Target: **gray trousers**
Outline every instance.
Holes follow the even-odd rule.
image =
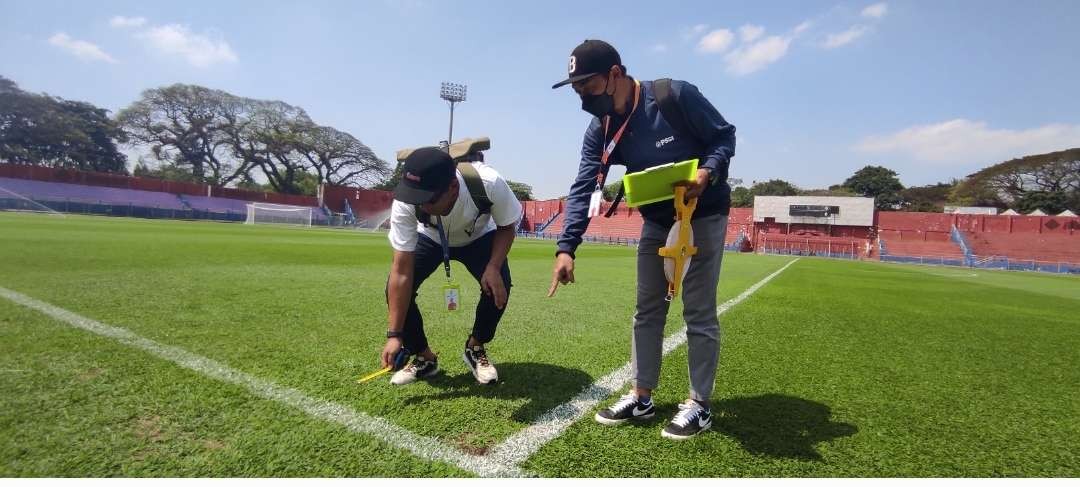
[[[690,398],[701,401],[708,401],[713,391],[719,355],[720,328],[717,313],[717,290],[728,217],[723,214],[693,219],[694,244],[698,249],[680,288],[680,297],[684,306],[683,316],[686,323],[689,353]],[[667,292],[667,282],[663,268],[663,257],[658,255],[658,249],[665,244],[668,232],[662,225],[646,220],[643,226],[637,257],[637,304],[634,318],[631,361],[635,387],[655,389],[658,384],[663,352],[664,329],[670,304],[665,299]]]

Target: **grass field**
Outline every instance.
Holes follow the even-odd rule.
[[[599,426],[590,419],[597,406],[514,467],[537,476],[1068,476],[1080,475],[1080,278],[1067,276],[853,262],[806,258],[799,260],[722,316],[722,352],[715,396],[714,430],[683,444],[665,440],[658,434],[688,390],[685,345],[667,355],[656,399],[660,414],[654,423],[616,428]],[[501,444],[627,362],[634,300],[634,249],[586,245],[579,251],[577,283],[546,299],[554,242],[517,240],[510,257],[514,284],[510,305],[489,352],[501,374],[497,386],[476,386],[459,357],[473,314],[439,312],[438,273],[420,290],[429,338],[445,372],[431,381],[395,388],[385,380],[358,386],[354,378],[376,368],[386,326],[383,288],[391,256],[385,234],[192,222],[0,213],[0,287],[189,353],[282,388],[378,418],[471,459],[491,459]],[[467,462],[432,460],[409,450],[409,436],[388,439],[357,431],[107,337],[87,332],[5,298],[0,301],[0,476],[472,476]],[[790,257],[728,254],[724,261],[719,302],[733,298],[790,262]],[[475,304],[479,289],[457,263],[465,303]],[[682,326],[677,303],[670,313],[669,334]]]

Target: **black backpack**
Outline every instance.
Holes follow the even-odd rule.
[[[481,177],[475,167],[471,162],[458,162],[456,167],[457,171],[461,173],[471,197],[475,205],[479,210],[479,216],[490,213],[493,203],[489,198],[487,194]],[[432,225],[430,215],[420,209],[420,205],[415,205],[414,207],[417,220],[426,226]]]
[[[693,132],[683,110],[672,94],[670,77],[654,80],[653,85],[654,96],[664,119],[678,134],[698,139],[697,135]],[[624,191],[621,181],[613,203],[604,216],[608,218],[615,212],[624,195]]]

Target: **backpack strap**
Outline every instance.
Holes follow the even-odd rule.
[[[624,187],[621,180],[616,194],[611,205],[607,211],[604,215],[605,218],[610,218],[616,211],[618,206],[623,198],[624,194]]]
[[[479,215],[490,214],[493,203],[488,196],[481,177],[475,167],[469,162],[462,162],[457,164],[456,169],[460,172],[472,199],[479,211]],[[418,221],[426,226],[431,226],[431,216],[422,210],[419,205],[415,205],[414,210]]]
[[[654,96],[661,113],[665,120],[677,133],[699,140],[701,139],[695,134],[686,118],[685,113],[675,98],[672,91],[670,78],[662,78],[654,81],[653,86]]]
[[[662,115],[665,120],[677,133],[697,139],[699,138],[690,130],[690,126],[681,107],[674,97],[672,91],[670,78],[662,78],[653,81],[653,94]],[[603,217],[609,218],[614,214],[624,195],[624,189],[621,183],[612,204]]]
[[[419,205],[414,205],[414,213],[418,221],[425,226],[431,226],[431,220],[430,215],[422,210]]]
[[[487,194],[481,177],[475,167],[470,162],[464,162],[457,165],[457,169],[462,175],[468,190],[473,201],[479,210],[479,214],[489,214],[493,205]]]

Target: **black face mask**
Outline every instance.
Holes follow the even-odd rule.
[[[614,112],[614,102],[613,95],[607,94],[605,85],[605,90],[600,94],[596,95],[586,94],[581,95],[582,104],[581,109],[599,118],[615,113]]]

